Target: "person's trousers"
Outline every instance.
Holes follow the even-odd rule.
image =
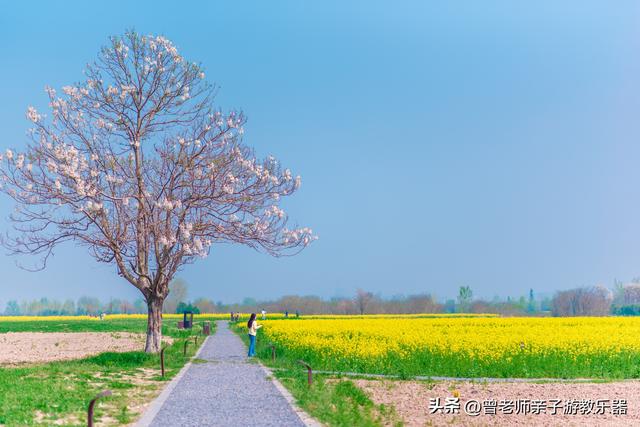
[[[256,336],[254,335],[249,334],[250,345],[249,346],[248,357],[251,357],[255,355],[255,350]]]

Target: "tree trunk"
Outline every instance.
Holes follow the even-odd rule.
[[[148,308],[148,319],[146,343],[145,348],[145,352],[150,353],[155,353],[160,352],[162,340],[162,313],[163,299],[156,297],[149,297],[147,302]]]

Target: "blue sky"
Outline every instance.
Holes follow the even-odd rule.
[[[638,143],[640,102],[640,4],[632,1],[606,2],[573,1],[499,2],[204,2],[185,8],[174,2],[110,2],[97,6],[84,2],[38,4],[19,2],[4,6],[0,18],[0,147],[19,147],[25,142],[26,106],[46,107],[45,84],[58,88],[81,79],[84,64],[93,59],[109,36],[133,28],[144,33],[162,34],[173,41],[187,59],[203,63],[209,79],[221,87],[217,101],[222,108],[242,108],[249,118],[244,140],[263,155],[272,154],[303,177],[302,190],[286,206],[293,219],[314,229],[321,238],[298,257],[275,259],[243,247],[215,246],[209,258],[178,273],[190,283],[190,295],[232,302],[246,297],[274,298],[284,294],[349,295],[359,286],[385,296],[429,292],[443,298],[454,296],[459,285],[470,285],[478,296],[526,294],[531,287],[538,293],[640,277],[640,147]],[[10,299],[41,297],[137,297],[136,290],[119,279],[111,266],[98,265],[83,250],[68,246],[60,248],[44,273],[27,273],[16,268],[14,259],[1,256],[0,305]],[[0,197],[0,231],[9,230],[10,201]]]

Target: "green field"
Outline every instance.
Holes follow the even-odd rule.
[[[163,335],[173,338],[175,342],[165,349],[165,378],[160,376],[159,356],[142,352],[106,353],[84,359],[18,366],[0,367],[0,425],[15,426],[20,425],[51,425],[56,422],[71,425],[81,426],[86,425],[87,408],[90,400],[100,391],[108,389],[114,392],[112,396],[101,399],[95,410],[95,419],[106,425],[117,425],[131,423],[139,414],[135,413],[137,406],[152,399],[164,385],[166,381],[172,378],[197,351],[192,336],[202,330],[197,323],[192,330],[177,330],[175,320],[164,320]],[[20,321],[0,322],[0,332],[130,332],[145,333],[147,320],[139,319],[99,321],[89,320],[67,321],[44,320],[40,321]],[[185,339],[191,340],[186,356],[182,355]]]

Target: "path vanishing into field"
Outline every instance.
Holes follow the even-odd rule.
[[[248,361],[246,347],[240,338],[230,330],[227,321],[218,321],[215,334],[207,339],[200,350],[195,363],[190,364],[180,377],[176,377],[143,415],[137,425],[158,427],[195,426],[262,426],[295,427],[313,424],[312,420],[303,421],[304,414],[299,415],[285,397],[280,387],[269,378],[268,373],[260,364]]]

